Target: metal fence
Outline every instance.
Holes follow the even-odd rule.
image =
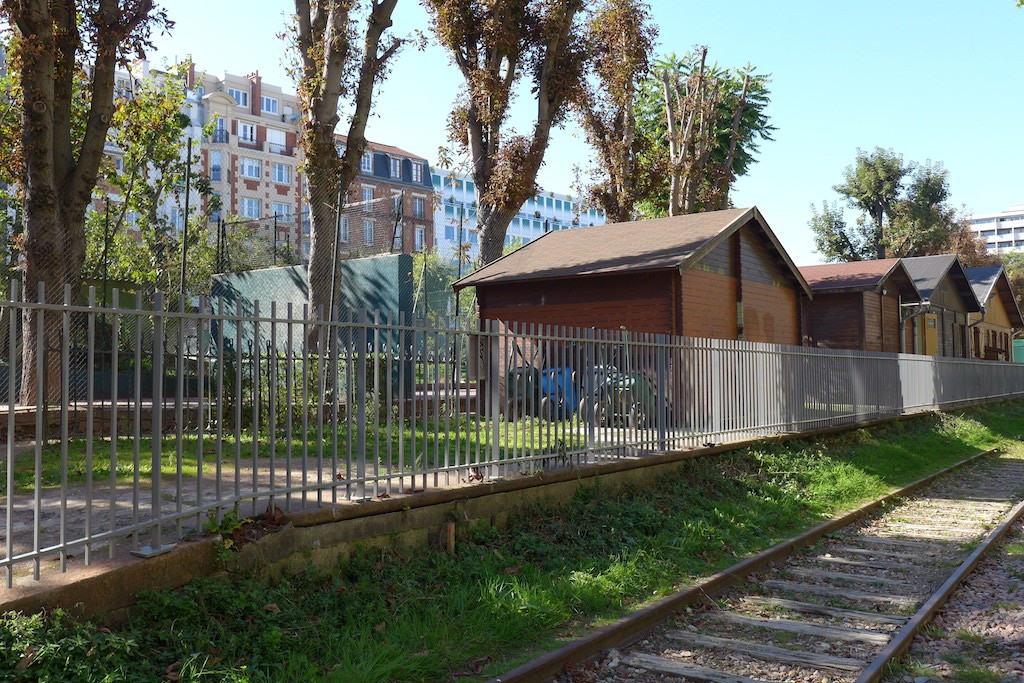
[[[114,296],[110,307],[31,303],[16,296],[0,303],[1,322],[7,338],[0,411],[6,454],[2,485],[4,519],[1,563],[10,587],[19,576],[34,576],[125,549],[143,555],[156,553],[231,509],[254,515],[268,509],[295,510],[434,487],[463,485],[544,470],[818,428],[1024,393],[1024,366],[982,361],[814,349],[735,341],[680,338],[627,332],[492,324],[485,330],[428,327],[394,316],[355,311],[326,322],[292,306],[258,305],[248,314],[203,300],[197,312],[165,310],[160,295],[153,311]],[[37,330],[33,364],[22,367],[23,329]],[[76,366],[86,367],[84,393],[70,390]],[[85,332],[73,332],[72,319],[80,320]]]

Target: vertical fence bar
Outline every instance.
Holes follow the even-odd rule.
[[[204,403],[206,376],[206,327],[207,317],[202,313],[208,309],[205,295],[200,295],[198,302],[199,314],[195,316],[196,352],[196,439],[197,497],[196,504],[198,510],[204,505],[205,443]],[[202,520],[197,512],[196,521],[196,529],[202,529]],[[213,512],[216,518],[220,518],[219,508]],[[179,432],[184,428],[184,424],[175,426]],[[182,496],[180,489],[177,494],[179,501]],[[179,397],[178,400],[183,402],[186,397]],[[187,321],[183,317],[182,326]]]
[[[175,509],[176,513],[175,524],[178,534],[181,535],[182,527],[181,514],[183,507],[184,480],[183,475],[184,447],[184,432],[183,427],[185,420],[184,405],[186,368],[185,329],[185,295],[182,291],[179,301],[179,317],[177,321],[175,370],[176,374],[175,381],[176,390],[174,406],[175,424]],[[156,406],[154,402],[154,411]]]
[[[91,543],[93,527],[94,441],[95,358],[96,336],[95,332],[96,298],[95,287],[90,286],[88,291],[87,338],[85,429],[85,469],[86,479],[85,526],[84,564],[88,566],[91,562]],[[67,298],[70,304],[70,287]]]
[[[118,455],[117,449],[118,441],[119,361],[120,305],[118,288],[113,288],[111,293],[112,309],[104,314],[111,314],[111,394],[109,468],[108,479],[109,493],[110,529],[112,535],[108,544],[108,558],[113,560],[117,546],[112,534],[117,530],[117,477]]]
[[[285,436],[286,484],[285,509],[291,511],[292,496],[291,491],[293,474],[292,451],[293,427],[292,429],[293,413],[292,407],[294,400],[294,358],[293,335],[294,331],[293,314],[293,303],[288,301],[286,308],[285,388]]]
[[[156,293],[153,317],[154,327],[152,344],[153,358],[153,393],[151,417],[151,511],[154,526],[153,543],[153,551],[158,552],[163,549],[162,534],[162,500],[161,496],[162,450],[163,384],[163,355],[164,309],[163,293]]]
[[[17,318],[23,315],[20,308],[13,306],[19,300],[19,286],[17,281],[12,279],[9,284],[11,306],[7,306],[8,318],[8,329],[7,430],[6,495],[5,502],[6,582],[7,588],[12,588],[14,581],[14,567],[12,558],[14,554],[14,523],[15,509],[14,504],[16,464],[15,448],[16,410],[18,403],[16,389],[19,355],[17,354],[18,330]]]
[[[408,333],[405,328],[406,324],[405,311],[399,311],[398,318],[398,349],[399,359],[398,376],[399,390],[398,413],[398,456],[399,490],[404,490],[405,470],[405,410],[407,399],[411,407],[414,393],[407,390],[407,384],[414,386],[414,378],[407,378],[407,345]],[[412,421],[414,427],[414,417]]]
[[[253,326],[252,345],[252,365],[253,369],[251,425],[252,435],[251,457],[252,463],[252,492],[253,498],[251,502],[252,516],[256,514],[260,475],[259,460],[259,416],[261,408],[260,347],[260,303],[257,299],[253,304],[252,322]]]
[[[33,507],[34,513],[33,548],[34,552],[34,577],[37,582],[40,578],[41,516],[42,473],[42,452],[45,436],[44,419],[48,423],[46,392],[47,388],[45,330],[45,309],[41,305],[38,309],[36,336],[36,436],[35,446]],[[45,284],[39,281],[37,289],[37,302],[45,305]],[[62,405],[67,400],[62,397]]]
[[[386,419],[386,459],[385,463],[386,475],[385,493],[392,495],[393,459],[393,442],[395,405],[394,384],[395,380],[394,373],[394,337],[396,333],[393,313],[389,311],[386,315],[386,334],[382,335],[384,340],[384,348],[386,367],[386,398],[385,405],[387,410]]]
[[[365,498],[367,418],[366,412],[367,404],[366,390],[367,370],[367,309],[358,309],[355,331],[355,339],[350,357],[355,354],[354,358],[356,366],[355,373],[356,428],[357,432],[355,456],[357,460],[356,465],[356,477],[358,481],[355,495],[358,500]],[[353,452],[350,444],[346,461],[346,468],[351,480]]]
[[[268,511],[272,511],[276,503],[276,483],[277,415],[278,353],[277,330],[277,302],[272,300],[270,304],[270,331],[268,343],[268,366],[267,370],[268,414],[267,418],[269,469],[269,492]]]
[[[309,441],[309,414],[310,406],[309,387],[310,377],[309,368],[310,364],[309,341],[310,337],[309,320],[309,309],[308,304],[303,304],[302,311],[302,373],[301,378],[302,386],[300,402],[302,410],[301,426],[302,430],[301,468],[302,474],[302,492],[301,497],[302,509],[306,507],[308,499],[307,493],[309,484],[308,473]]]
[[[226,399],[225,376],[225,313],[224,309],[225,301],[224,297],[218,297],[217,304],[217,332],[215,341],[216,347],[216,411],[215,456],[216,460],[215,469],[215,496],[218,502],[223,500],[223,489],[222,485],[223,471],[224,411]],[[222,511],[218,508],[217,517],[219,522],[222,517]]]
[[[371,370],[373,374],[373,411],[372,420],[373,442],[373,473],[372,496],[376,497],[378,493],[380,427],[380,410],[382,405],[381,388],[380,384],[382,369],[382,359],[379,342],[381,333],[380,326],[379,312],[374,311],[372,325],[372,343],[368,338],[366,352],[371,363]],[[372,354],[368,351],[372,347]]]
[[[62,322],[60,340],[60,433],[61,437],[60,452],[61,474],[59,525],[59,563],[61,572],[67,572],[67,554],[66,550],[67,538],[68,505],[69,487],[68,481],[69,433],[70,348],[72,344],[70,326],[71,284],[66,284],[64,288],[64,308],[61,315]]]
[[[234,482],[233,495],[236,502],[235,508],[236,512],[238,508],[238,501],[241,497],[241,452],[243,425],[243,407],[244,397],[243,393],[244,357],[242,344],[243,304],[240,297],[236,302],[234,326],[235,332],[234,357],[234,417],[233,434],[234,438],[233,455]]]
[[[135,311],[133,313],[135,324],[133,384],[134,411],[133,418],[133,458],[132,523],[133,527],[132,542],[133,549],[139,549],[139,539],[138,530],[141,501],[141,450],[142,428],[142,356],[143,336],[142,295],[141,291],[136,293]]]

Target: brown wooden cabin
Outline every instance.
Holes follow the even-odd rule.
[[[803,308],[804,344],[816,347],[900,353],[908,348],[906,334],[901,336],[900,303],[918,302],[920,296],[908,272],[898,258],[818,265],[801,267],[800,271],[812,289],[814,297]]]
[[[1001,265],[980,267],[966,268],[965,272],[983,309],[981,313],[972,313],[968,315],[972,353],[974,358],[1012,362],[1012,340],[1013,330],[1024,327],[1024,322],[1006,274]]]
[[[801,337],[800,300],[811,295],[810,289],[756,207],[550,232],[453,284],[456,290],[475,286],[481,319],[613,330],[625,329],[642,332],[799,345]]]
[[[907,258],[901,259],[921,296],[920,303],[903,307],[904,324],[910,326],[914,348],[907,347],[908,352],[937,356],[958,357],[970,357],[970,340],[968,334],[968,314],[981,312],[981,307],[958,256],[950,254]]]

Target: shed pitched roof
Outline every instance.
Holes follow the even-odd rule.
[[[752,220],[756,222],[789,268],[801,288],[811,297],[810,288],[756,207],[698,213],[673,217],[613,224],[561,231],[552,231],[454,283],[454,289],[486,284],[559,278],[586,275],[597,275],[628,271],[644,271],[665,270],[682,267],[692,258],[695,262],[728,236]]]
[[[992,296],[997,293],[1000,297],[1014,327],[1024,327],[1024,319],[1015,299],[1003,266],[1002,265],[966,268],[965,272],[979,302],[985,307]]]
[[[967,303],[969,312],[980,312],[980,304],[969,281],[962,265],[955,253],[929,256],[904,258],[903,263],[914,282],[924,302],[928,302],[931,298],[934,291],[943,278],[950,277],[960,293]]]
[[[880,289],[888,279],[898,272],[902,272],[914,287],[912,279],[898,258],[872,260],[805,266],[800,268],[800,272],[814,291],[855,291]]]

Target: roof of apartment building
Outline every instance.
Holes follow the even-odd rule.
[[[665,270],[679,267],[692,258],[701,258],[730,235],[752,221],[756,222],[793,273],[799,285],[810,297],[810,289],[756,207],[707,212],[657,219],[602,225],[579,230],[551,231],[455,283],[454,288],[501,282],[534,280],[633,271]]]
[[[402,156],[421,161],[428,161],[425,157],[391,145],[387,145],[366,140],[367,149],[374,152],[378,152],[391,155]],[[335,135],[336,142],[347,143],[347,136],[341,135]]]

